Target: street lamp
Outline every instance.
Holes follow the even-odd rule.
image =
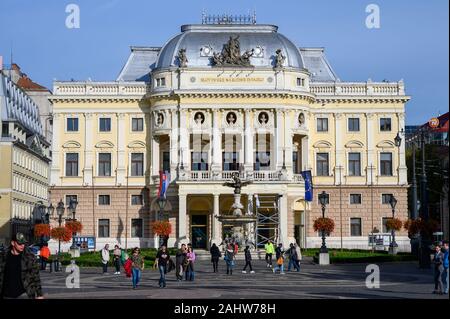
[[[58,217],[58,222],[60,228],[62,223],[62,218],[64,214],[65,210],[64,204],[62,200],[63,199],[61,199],[58,204],[56,208],[56,210]],[[61,248],[61,242],[59,238],[58,240],[58,257],[59,259]]]
[[[322,211],[322,218],[325,218],[325,211],[327,203],[328,195],[325,191],[322,191],[321,195],[320,193],[319,196],[319,201],[321,205]],[[325,239],[325,231],[322,231],[322,245],[320,249],[320,253],[328,253],[328,250],[326,246]]]
[[[71,221],[75,222],[76,220],[75,216],[76,212],[76,208],[78,203],[75,199],[71,198],[69,204],[68,210],[69,214],[70,212],[72,213],[72,217]],[[72,250],[78,249],[75,242],[75,239],[76,233],[73,233],[72,236],[72,244],[70,248]]]
[[[395,240],[395,230],[391,228],[392,240],[390,244],[390,248],[391,252],[395,254],[395,248],[398,247],[398,246]],[[394,219],[395,215],[395,208],[397,203],[397,199],[396,199],[393,194],[390,198],[389,203],[391,207],[392,211],[392,219]]]
[[[162,220],[163,218],[163,211],[165,206],[167,202],[167,199],[165,197],[161,197],[159,198],[158,199],[158,204],[160,209],[159,216],[159,220]]]

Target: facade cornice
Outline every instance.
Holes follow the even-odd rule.
[[[409,101],[411,97],[409,96],[325,96],[327,97],[321,96],[316,96],[315,102],[319,104],[338,103],[397,103],[405,103]]]
[[[139,102],[143,100],[145,95],[133,96],[93,96],[83,95],[85,96],[52,96],[48,98],[53,102],[62,103],[102,103],[108,103],[129,102]]]

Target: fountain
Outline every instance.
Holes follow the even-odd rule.
[[[251,183],[251,181],[241,181],[239,173],[235,172],[232,177],[234,182],[227,182],[222,185],[225,186],[234,188],[234,204],[230,207],[234,210],[231,215],[225,215],[217,216],[216,218],[223,223],[225,223],[232,226],[232,237],[238,244],[241,248],[244,245],[256,246],[253,241],[255,236],[254,229],[251,224],[256,222],[256,218],[251,211],[244,215],[243,212],[244,207],[241,202],[241,188]],[[245,229],[247,225],[250,225],[249,229]]]

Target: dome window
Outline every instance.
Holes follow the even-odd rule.
[[[212,47],[208,45],[203,46],[200,50],[200,56],[204,57],[208,57],[212,56],[212,51],[213,53]]]
[[[261,46],[257,46],[254,48],[253,55],[252,57],[256,57],[259,58],[264,57],[264,50]]]

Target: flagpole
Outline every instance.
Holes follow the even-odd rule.
[[[128,203],[128,196],[129,178],[129,165],[127,165],[126,184],[126,210],[125,233],[125,251],[127,251],[128,247]]]

